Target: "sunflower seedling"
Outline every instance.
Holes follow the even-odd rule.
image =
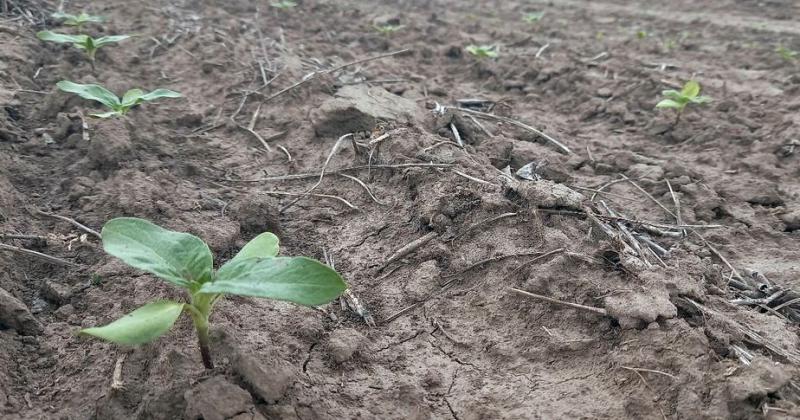
[[[101,86],[93,84],[79,84],[64,80],[57,83],[57,87],[64,92],[73,93],[85,99],[93,100],[102,104],[111,109],[109,112],[89,114],[95,117],[102,118],[125,115],[130,109],[144,102],[151,101],[162,98],[179,98],[182,94],[166,89],[157,89],[151,92],[147,93],[140,89],[132,89],[127,91],[121,99],[112,92]]]
[[[468,45],[465,49],[468,53],[480,59],[489,58],[496,58],[498,55],[498,53],[495,45],[482,45],[478,46],[479,45],[472,45]]]
[[[288,10],[297,6],[297,2],[290,0],[282,0],[282,1],[271,3],[271,6],[278,9],[283,10]]]
[[[383,35],[388,36],[404,28],[406,26],[402,25],[384,24],[382,25],[373,25],[373,28],[378,32]]]
[[[679,122],[681,116],[685,108],[689,104],[702,104],[711,102],[712,98],[705,96],[700,96],[700,86],[698,82],[691,80],[686,82],[681,91],[671,90],[666,90],[662,91],[662,95],[666,99],[662,99],[656,106],[656,108],[670,108],[675,109],[676,113],[675,125]]]
[[[123,345],[138,345],[150,342],[167,332],[184,312],[191,318],[196,329],[203,365],[209,369],[213,368],[209,342],[209,317],[215,304],[226,294],[267,298],[291,302],[306,306],[317,306],[328,303],[344,292],[347,286],[339,274],[330,267],[308,257],[278,257],[279,239],[271,233],[262,233],[245,245],[236,256],[217,270],[213,270],[213,257],[206,243],[191,234],[167,230],[146,220],[134,218],[117,218],[106,222],[101,233],[103,247],[106,252],[133,267],[153,274],[187,291],[188,297],[186,302],[163,300],[151,302],[104,326],[83,329],[80,333]]]
[[[65,25],[72,26],[76,27],[80,29],[84,24],[89,23],[101,23],[105,21],[105,20],[102,16],[90,15],[85,12],[81,12],[79,15],[67,14],[69,13],[56,12],[51,15],[51,17],[62,22]]]
[[[791,62],[798,59],[800,56],[800,52],[790,49],[781,45],[776,47],[775,52],[779,54],[784,60]]]
[[[544,12],[532,12],[524,15],[523,18],[524,21],[530,23],[535,23],[541,21],[545,14]]]
[[[41,31],[37,33],[37,37],[44,41],[49,41],[59,43],[66,43],[71,44],[84,52],[90,61],[92,68],[94,68],[95,56],[98,49],[104,46],[122,41],[131,37],[128,35],[119,35],[105,36],[98,38],[93,38],[87,35],[77,35],[61,34],[50,31]]]

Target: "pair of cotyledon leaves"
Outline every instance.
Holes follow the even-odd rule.
[[[157,89],[151,92],[147,93],[140,89],[134,89],[128,90],[121,99],[114,93],[99,85],[91,84],[80,84],[65,80],[57,83],[58,88],[63,91],[76,94],[82,98],[96,101],[111,109],[111,111],[103,113],[95,113],[90,115],[101,118],[105,118],[117,115],[124,115],[131,108],[143,102],[155,100],[161,98],[177,98],[183,96],[179,93],[166,89]]]
[[[51,42],[72,44],[73,46],[86,52],[92,59],[94,56],[94,52],[98,49],[106,45],[119,42],[127,39],[131,37],[130,35],[112,35],[95,38],[88,35],[79,34],[81,35],[62,34],[46,30],[37,33],[37,37],[42,40]]]
[[[307,257],[278,257],[279,241],[273,233],[262,233],[246,244],[234,258],[215,271],[213,267],[213,257],[207,244],[191,234],[167,230],[145,220],[134,218],[117,218],[106,223],[101,232],[104,250],[135,268],[151,273],[175,285],[189,290],[192,295],[204,294],[208,295],[231,294],[276,299],[307,306],[317,306],[330,302],[344,292],[346,285],[341,276],[328,266]],[[171,301],[158,301],[143,306],[105,326],[85,329],[80,332],[120,344],[135,345],[152,341],[169,330],[189,304]]]
[[[709,102],[713,99],[709,97],[699,95],[700,91],[700,87],[699,83],[691,79],[690,81],[686,82],[681,91],[671,90],[666,90],[662,91],[662,94],[665,98],[656,105],[656,108],[673,108],[679,111],[683,110],[688,103],[693,103],[700,104]]]
[[[105,21],[103,17],[94,15],[90,15],[85,12],[81,12],[80,14],[76,15],[60,12],[56,12],[50,15],[55,19],[61,20],[63,24],[71,26],[81,26],[86,23],[101,23]]]
[[[473,45],[465,46],[465,50],[472,55],[479,58],[497,58],[498,54],[496,46],[492,45]]]

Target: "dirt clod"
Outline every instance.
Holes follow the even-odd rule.
[[[285,361],[268,358],[266,362],[262,362],[253,355],[243,354],[240,352],[236,357],[233,363],[233,369],[252,390],[253,394],[268,403],[272,404],[282,399],[294,380],[296,373],[294,368]]]
[[[327,343],[328,349],[334,361],[340,364],[348,361],[353,358],[356,353],[367,343],[367,338],[362,334],[356,330],[351,328],[339,329],[331,333]]]
[[[243,389],[229,382],[222,376],[215,376],[202,382],[186,392],[184,397],[187,403],[183,419],[190,420],[229,420],[241,414],[249,413],[251,419],[254,408],[251,395]]]
[[[415,103],[409,100],[391,93],[380,87],[368,87],[360,85],[349,85],[343,87],[336,92],[335,97],[324,102],[311,116],[316,134],[322,137],[337,137],[347,133],[366,132],[371,132],[379,121],[389,122],[398,121],[408,121],[417,111]]]
[[[563,184],[559,184],[548,180],[538,180],[540,181],[518,182],[511,188],[520,195],[531,206],[545,208],[560,208],[578,211],[581,210],[585,197],[581,194],[571,189]]]
[[[28,307],[21,301],[4,289],[0,288],[0,325],[17,331],[21,334],[28,335],[36,335],[42,333],[42,326],[31,313]]]

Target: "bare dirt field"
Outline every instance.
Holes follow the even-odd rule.
[[[38,40],[37,30],[74,31],[50,17],[59,1],[0,0],[0,419],[556,419],[800,419],[800,3],[791,0],[565,1],[302,1],[284,10],[260,0],[64,1],[64,11],[90,11],[109,20],[83,28],[90,34],[131,34],[137,36],[99,50],[94,69],[77,48]],[[152,344],[128,349],[76,334],[80,328],[104,324],[155,298],[181,298],[181,291],[106,254],[94,231],[118,216],[135,216],[203,238],[223,261],[261,231],[276,232],[286,254],[328,259],[351,287],[339,301],[317,309],[245,297],[226,297],[211,318],[213,370],[204,370],[188,320]],[[185,97],[144,104],[117,118],[93,119],[100,105],[57,90],[58,80],[102,84],[118,94],[132,87],[173,89]],[[655,108],[663,90],[679,88],[695,79],[712,102],[689,106],[676,124],[673,110]],[[466,46],[493,46],[498,57],[475,57]]]

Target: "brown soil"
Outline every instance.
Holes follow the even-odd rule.
[[[305,1],[286,13],[252,0],[107,1],[89,8],[111,19],[95,32],[138,34],[136,38],[100,51],[95,74],[75,49],[45,44],[35,38],[39,14],[23,17],[12,9],[0,23],[0,233],[45,236],[45,240],[2,236],[2,243],[46,253],[76,265],[63,266],[15,252],[0,252],[0,413],[3,419],[139,419],[546,418],[800,418],[800,343],[794,290],[800,289],[800,60],[786,60],[774,51],[778,45],[800,51],[797,1],[439,1]],[[181,297],[173,287],[103,254],[99,240],[68,223],[36,213],[38,209],[66,216],[97,230],[112,216],[137,216],[205,238],[221,261],[262,230],[278,232],[287,255],[330,256],[376,324],[374,328],[339,302],[317,310],[251,298],[226,298],[212,317],[216,370],[204,372],[189,321],[151,345],[129,350],[74,334],[81,327],[103,324],[154,298]],[[55,91],[56,81],[99,82],[117,92],[133,87],[175,89],[186,98],[147,104],[118,119],[89,119],[86,142],[79,114],[97,111],[95,104]],[[675,225],[676,197],[682,223],[723,227],[686,229],[687,236],[652,238],[669,252],[661,264],[652,254],[637,257],[601,203],[630,219]],[[574,151],[566,156],[542,138],[507,122],[478,119],[489,135],[462,112],[434,115],[435,103],[448,106],[465,97],[492,101],[492,113],[535,126]],[[714,102],[689,110],[675,127],[672,112],[653,110],[661,90],[676,87],[694,76]],[[342,87],[360,85],[372,100],[393,103],[377,121],[348,106]],[[360,131],[340,144],[316,193],[343,197],[357,210],[329,196],[289,197],[274,192],[301,193],[313,185],[339,134]],[[511,287],[603,310],[604,314],[552,304],[514,293]],[[499,58],[479,61],[462,50],[472,43],[500,45]],[[500,172],[533,162],[541,181],[511,179]],[[368,165],[439,164],[349,171],[372,191],[333,170]],[[386,260],[403,246],[429,234],[427,244],[384,267]],[[341,64],[406,48],[407,52],[325,73]],[[371,25],[396,19],[405,27],[391,35],[379,35]],[[748,305],[731,301],[770,294],[782,291],[778,300]],[[520,17],[537,9],[546,13],[541,22],[525,23]],[[257,112],[253,131],[271,144],[271,153],[245,128]],[[591,191],[624,175],[637,183],[617,182],[596,195]],[[10,0],[3,3],[41,11],[36,2]],[[124,388],[110,386],[119,360]],[[467,147],[453,147],[452,121]],[[272,97],[315,71],[309,82]],[[261,87],[265,77],[271,83],[242,102],[243,93]],[[79,10],[91,2],[70,1],[67,10]],[[305,173],[313,176],[279,180],[269,178]],[[640,224],[622,224],[643,234]]]

